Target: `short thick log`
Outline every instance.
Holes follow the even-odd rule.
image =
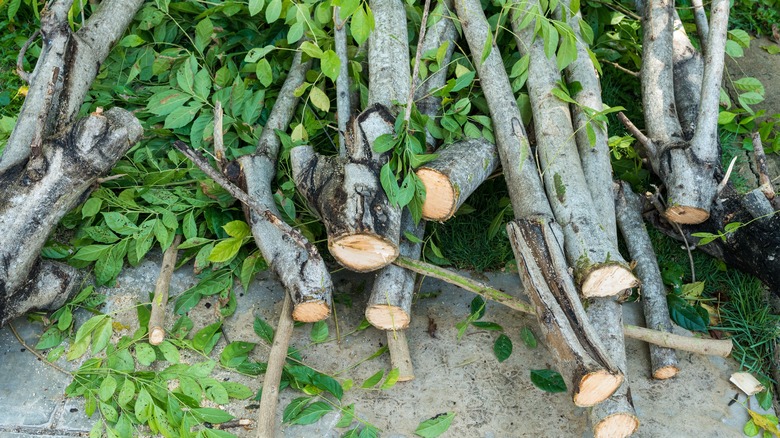
[[[544,220],[522,219],[508,223],[507,231],[518,262],[518,268],[525,286],[533,289],[537,293],[529,294],[533,303],[548,345],[571,393],[575,404],[579,406],[592,406],[602,402],[612,395],[623,381],[623,374],[606,355],[604,347],[580,304],[574,284],[569,276],[559,276],[562,266],[556,266],[556,258],[545,250],[552,246],[557,246],[562,236],[560,229],[555,223]]]
[[[569,265],[574,268],[574,276],[584,296],[589,297],[618,295],[638,283],[613,241],[602,227],[585,178],[574,137],[574,131],[568,105],[553,94],[560,77],[555,60],[546,57],[543,39],[535,37],[533,20],[523,23],[526,16],[538,13],[539,5],[537,1],[530,1],[523,4],[517,3],[511,20],[519,52],[530,56],[529,74],[527,84],[530,96],[537,142],[537,151],[547,196],[556,219],[563,229],[566,254]]]
[[[616,207],[618,224],[631,256],[636,264],[636,271],[642,283],[641,292],[641,298],[647,327],[664,332],[672,332],[672,327],[666,297],[666,292],[653,248],[645,227],[641,214],[642,205],[638,197],[626,182],[620,182],[616,191]],[[650,345],[650,352],[652,376],[657,379],[667,379],[675,376],[679,371],[676,355],[672,349]]]
[[[421,209],[424,219],[442,222],[448,220],[474,191],[493,173],[498,166],[500,161],[495,145],[483,139],[471,139],[452,144],[438,151],[438,158],[418,168],[416,172],[426,188],[426,198]]]
[[[266,261],[279,278],[292,300],[293,309],[292,314],[295,321],[312,322],[327,318],[330,313],[333,286],[329,272],[322,258],[311,244],[302,245],[298,240],[290,238],[291,228],[282,222],[270,187],[276,175],[276,161],[280,147],[280,141],[274,131],[287,129],[298,101],[293,93],[303,82],[311,62],[301,62],[301,52],[294,56],[293,64],[261,134],[256,152],[240,159],[247,194],[263,208],[271,212],[277,219],[274,224],[264,215],[253,209],[245,208],[245,214],[250,225],[257,245]]]
[[[44,142],[41,155],[32,157],[26,167],[16,166],[0,174],[0,228],[5,231],[0,235],[0,322],[17,315],[8,312],[16,294],[21,293],[29,298],[29,294],[22,289],[50,233],[65,214],[85,199],[98,177],[108,171],[125,152],[140,139],[144,131],[137,119],[128,111],[118,108],[103,112],[97,112],[77,122],[70,131]]]
[[[391,263],[399,253],[398,243],[400,234],[400,209],[391,205],[379,181],[379,172],[386,159],[373,151],[372,145],[379,135],[394,133],[394,118],[384,106],[377,104],[362,113],[355,119],[347,140],[347,158],[322,156],[314,152],[310,146],[300,146],[292,149],[291,154],[292,171],[297,187],[321,218],[328,234],[328,248],[336,260],[346,268],[359,272],[373,271]]]

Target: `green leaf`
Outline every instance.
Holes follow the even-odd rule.
[[[484,64],[485,61],[490,54],[492,50],[493,46],[493,37],[492,32],[488,32],[487,37],[485,41],[480,59],[480,64]]]
[[[389,162],[380,169],[380,180],[382,187],[386,194],[391,205],[397,206],[398,204],[397,197],[398,199],[399,188],[392,168]]]
[[[352,15],[350,27],[350,31],[353,38],[358,45],[362,45],[367,39],[374,26],[373,20],[373,16],[368,14],[362,7],[358,7]],[[343,14],[343,8],[341,14]]]
[[[283,417],[282,419],[283,423],[288,423],[298,416],[308,403],[312,401],[313,397],[309,396],[304,397],[299,397],[292,400],[285,408],[283,412]]]
[[[188,290],[178,296],[175,302],[174,307],[174,313],[178,315],[183,315],[196,306],[199,302],[202,296],[198,291]]]
[[[357,11],[358,7],[360,7],[361,1],[359,0],[341,0],[337,3],[340,7],[339,15],[341,20],[345,20]]]
[[[195,119],[195,117],[203,105],[202,103],[190,103],[189,105],[176,108],[167,116],[164,122],[164,127],[167,129],[175,129],[183,127],[187,125]]]
[[[195,95],[202,99],[206,100],[209,96],[212,88],[212,81],[209,73],[207,69],[202,69],[195,75],[194,84],[194,89]]]
[[[103,401],[108,401],[113,395],[117,387],[117,383],[115,378],[108,374],[102,381],[98,391],[98,397]]]
[[[255,71],[258,79],[264,87],[268,87],[272,84],[273,80],[273,74],[272,69],[268,60],[264,58],[258,61],[256,65]]]
[[[117,399],[117,403],[123,407],[128,405],[133,398],[135,394],[135,385],[131,378],[125,378],[124,382],[118,394]]]
[[[330,109],[330,100],[326,94],[318,87],[313,86],[310,91],[309,98],[314,106],[318,109],[324,112],[328,112]]]
[[[718,117],[718,121],[717,121],[719,125],[726,125],[730,123],[735,119],[736,115],[737,114],[730,111],[720,111]]]
[[[63,332],[59,330],[57,326],[52,326],[43,333],[40,338],[38,342],[34,348],[38,350],[42,350],[58,346],[62,341],[64,339]]]
[[[754,91],[762,95],[766,93],[763,85],[758,79],[751,77],[745,77],[737,80],[732,83],[739,91]]]
[[[336,380],[330,376],[321,373],[317,373],[312,380],[312,384],[318,388],[329,392],[339,400],[341,400],[343,396],[343,389],[340,383]]]
[[[322,73],[333,81],[335,82],[338,76],[341,66],[341,62],[337,54],[332,50],[328,50],[323,53],[320,62]]]
[[[228,413],[220,409],[212,408],[196,408],[189,410],[197,419],[201,421],[210,423],[215,424],[223,423],[232,420],[234,417]]]
[[[305,53],[311,57],[319,59],[323,56],[323,52],[321,48],[311,41],[305,41],[300,45],[300,49]]]
[[[257,316],[254,321],[253,327],[256,334],[262,339],[271,344],[273,343],[274,331],[273,327],[266,322],[262,319]]]
[[[267,6],[265,14],[267,23],[270,24],[274,23],[280,16],[282,7],[282,0],[271,0]]]
[[[240,383],[229,381],[221,382],[221,384],[226,390],[229,397],[235,399],[244,400],[250,398],[254,394],[253,390],[246,386]]]
[[[134,412],[137,419],[142,423],[146,423],[151,415],[151,406],[153,405],[153,401],[151,396],[145,388],[141,388],[138,394],[138,396],[134,405]]]
[[[112,423],[117,421],[118,417],[118,413],[114,407],[106,403],[100,402],[99,405],[101,413],[105,420]]]
[[[296,417],[292,419],[290,423],[301,425],[313,424],[329,412],[333,410],[333,407],[325,402],[320,401],[312,403],[304,408]]]
[[[486,305],[484,299],[479,296],[475,296],[472,300],[470,304],[470,314],[474,317],[474,321],[480,319],[484,316]]]
[[[89,246],[82,247],[77,253],[72,256],[72,259],[86,261],[95,261],[99,259],[105,255],[110,249],[112,245],[87,245]]]
[[[434,438],[438,437],[448,430],[455,416],[455,412],[449,412],[444,414],[440,414],[433,417],[420,423],[414,433],[419,436],[425,438]]]
[[[177,364],[180,360],[180,355],[179,351],[173,344],[168,341],[164,341],[156,347],[160,349],[160,350],[165,360],[172,364]]]
[[[145,43],[145,40],[140,36],[136,34],[132,34],[125,37],[119,42],[119,46],[124,47],[136,47],[141,45]]]
[[[218,242],[213,248],[208,258],[209,261],[218,263],[230,260],[237,255],[243,243],[243,238],[239,238],[231,237]]]
[[[780,46],[779,46],[775,44],[771,44],[773,45],[769,45],[761,46],[761,49],[763,49],[769,53],[771,55],[779,54],[780,52]]]
[[[532,331],[528,327],[524,327],[521,329],[520,336],[527,348],[531,349],[535,349],[538,344],[536,339]]]
[[[494,344],[493,349],[495,355],[499,362],[503,362],[510,356],[512,352],[513,346],[512,342],[510,338],[504,334],[499,335]]]
[[[86,201],[82,207],[81,211],[82,215],[82,219],[87,219],[85,218],[93,217],[99,212],[102,205],[102,200],[98,198],[91,198]]]
[[[324,342],[328,337],[328,324],[324,321],[318,321],[313,324],[311,329],[310,338],[313,342],[318,343]]]
[[[419,238],[415,235],[412,233],[408,231],[404,231],[404,237],[409,241],[416,244],[423,243],[423,240]]]
[[[61,331],[65,331],[70,327],[73,320],[73,316],[70,307],[65,307],[57,322],[57,328]]]
[[[682,327],[692,331],[706,332],[708,325],[708,315],[703,316],[698,310],[689,304],[683,298],[670,293],[667,297],[667,302],[669,309],[671,319],[677,324]],[[706,310],[703,311],[706,315]]]
[[[106,318],[96,327],[93,338],[92,353],[93,355],[97,354],[101,351],[107,347],[113,333],[113,327],[111,318]]]
[[[397,142],[393,134],[382,134],[374,140],[372,147],[375,152],[379,153],[383,153],[388,151],[394,148]]]
[[[248,8],[250,13],[250,17],[255,15],[261,11],[264,5],[264,0],[249,0]]]
[[[243,238],[251,236],[251,230],[249,226],[246,222],[240,220],[236,220],[227,223],[222,227],[229,236],[243,239]]]
[[[78,342],[88,337],[107,316],[108,315],[101,315],[103,314],[94,316],[81,325],[76,334],[75,338],[75,342]]]
[[[355,408],[355,404],[351,404],[341,410],[341,417],[335,426],[337,428],[345,428],[350,426],[354,420]]]
[[[757,436],[759,434],[760,430],[753,420],[749,419],[745,424],[743,428],[743,432],[746,436],[751,437]]]
[[[223,350],[220,356],[220,363],[226,366],[233,367],[238,366],[241,362],[246,361],[248,353],[253,350],[256,344],[248,342],[236,341],[227,345]]]
[[[552,393],[565,392],[566,390],[566,386],[561,375],[556,371],[548,369],[541,369],[537,370],[531,370],[530,374],[532,383],[541,390]]]
[[[399,375],[399,368],[393,368],[387,375],[384,381],[380,387],[380,389],[385,390],[392,388],[397,382]]]
[[[503,327],[499,324],[492,322],[478,321],[474,321],[470,323],[473,326],[484,330],[499,331],[503,331]]]
[[[222,325],[222,321],[218,321],[205,327],[197,332],[194,336],[192,342],[193,348],[204,353],[209,354],[211,350],[220,336],[220,330]]]
[[[750,35],[745,31],[741,29],[733,29],[728,31],[728,35],[729,39],[737,42],[741,47],[745,48],[749,48],[750,44]]]
[[[574,35],[568,33],[563,35],[557,53],[557,66],[560,72],[561,71],[571,64],[577,57],[576,41],[575,40]]]
[[[149,366],[149,365],[156,360],[156,354],[154,350],[151,345],[145,342],[140,342],[135,345],[135,356],[139,363],[145,366]]]
[[[381,370],[376,373],[367,379],[360,387],[366,389],[371,388],[378,384],[382,379],[384,375],[384,371],[381,371]]]

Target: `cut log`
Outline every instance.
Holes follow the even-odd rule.
[[[646,324],[651,329],[667,332],[672,332],[672,327],[666,297],[666,292],[653,248],[645,227],[641,214],[642,207],[639,198],[631,189],[627,183],[623,182],[618,185],[616,192],[617,219],[619,225],[630,254],[636,265],[636,271],[642,283],[641,297]],[[672,349],[650,345],[650,352],[652,376],[657,379],[667,379],[675,376],[679,371],[676,355]]]
[[[577,406],[593,406],[606,400],[623,382],[623,374],[604,353],[604,349],[580,305],[573,282],[569,276],[558,276],[561,266],[555,266],[555,260],[545,249],[560,242],[561,232],[556,223],[539,220],[520,219],[509,223],[507,228],[512,246],[517,255],[518,267],[524,285],[538,292],[530,295],[540,321],[540,325],[552,353]]]
[[[535,36],[534,21],[525,19],[528,14],[535,15],[541,13],[537,0],[522,3],[517,2],[513,11],[512,24],[519,52],[530,57],[527,85],[529,92],[537,141],[537,153],[548,199],[556,219],[562,227],[566,254],[570,266],[574,268],[574,276],[584,296],[588,297],[617,295],[636,285],[637,281],[620,255],[617,247],[602,228],[587,184],[574,138],[571,116],[567,104],[553,95],[553,91],[561,79],[554,59],[548,58],[545,53],[543,40]]]
[[[164,321],[169,292],[170,282],[176,263],[178,248],[181,241],[181,235],[177,234],[170,246],[165,250],[151,305],[151,312],[148,324],[149,343],[152,345],[159,345],[165,340],[165,328]]]
[[[243,178],[247,194],[265,210],[270,211],[276,223],[272,222],[269,217],[254,209],[245,207],[245,215],[251,227],[255,241],[265,260],[278,277],[293,301],[293,318],[298,321],[313,322],[327,318],[330,313],[333,285],[328,269],[314,246],[305,241],[303,245],[296,239],[291,239],[292,228],[281,221],[271,187],[276,175],[276,161],[281,144],[276,135],[275,130],[286,130],[294,113],[298,100],[294,92],[304,81],[311,61],[301,62],[301,53],[297,51],[291,68],[260,136],[256,153],[240,158]]]
[[[388,347],[391,360],[391,368],[399,370],[398,381],[402,382],[406,381],[410,381],[415,378],[413,366],[410,355],[407,340],[405,335],[405,331],[401,330],[396,331],[388,330],[387,335]]]
[[[359,272],[373,271],[389,264],[397,257],[400,232],[400,209],[391,205],[379,181],[379,172],[384,162],[371,146],[380,135],[393,133],[394,118],[384,106],[377,104],[362,113],[355,119],[347,140],[347,158],[322,156],[314,152],[312,146],[301,146],[293,148],[290,155],[293,175],[297,187],[321,218],[328,234],[328,248],[336,260],[346,268]]]
[[[449,219],[482,182],[495,171],[499,163],[499,158],[495,145],[483,139],[469,139],[448,146],[439,151],[436,159],[421,166],[415,171],[426,187],[426,198],[422,208],[422,214],[424,219],[442,222]]]
[[[375,28],[369,35],[368,44],[369,86],[368,105],[381,104],[388,108],[395,114],[394,102],[404,102],[409,94],[411,73],[410,68],[407,23],[405,8],[402,0],[369,0],[369,6],[374,16]]]
[[[0,323],[15,317],[20,306],[11,304],[18,298],[29,302],[31,298],[29,291],[24,291],[24,286],[50,233],[64,215],[85,199],[99,176],[108,171],[123,154],[140,139],[144,131],[137,119],[128,111],[118,108],[114,108],[104,113],[95,113],[77,122],[70,131],[44,142],[40,156],[33,160],[46,166],[30,170],[20,165],[0,173],[0,228],[4,230],[0,238]]]

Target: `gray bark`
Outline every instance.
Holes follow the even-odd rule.
[[[311,245],[302,246],[299,242],[289,237],[291,229],[285,224],[281,227],[269,221],[267,217],[252,209],[245,209],[245,214],[250,225],[257,245],[267,263],[276,274],[292,299],[293,307],[293,318],[299,321],[310,322],[321,320],[329,316],[333,286],[328,269],[321,257]],[[281,143],[274,130],[286,130],[294,113],[298,100],[294,95],[294,90],[301,85],[310,66],[310,62],[301,62],[301,53],[297,52],[293,64],[260,136],[258,146],[255,153],[241,158],[240,162],[248,195],[265,210],[269,211],[278,218],[280,217],[271,189],[271,185],[276,175],[276,161]],[[277,223],[284,223],[279,219]]]
[[[325,157],[314,152],[311,146],[294,147],[291,152],[292,171],[297,187],[321,218],[328,234],[328,248],[336,260],[347,268],[360,272],[372,271],[390,264],[398,255],[398,244],[400,233],[400,208],[391,206],[378,178],[384,158],[373,151],[373,142],[381,135],[394,133],[394,118],[384,106],[377,104],[356,117],[347,141],[347,157]]]
[[[575,140],[568,105],[553,95],[552,90],[557,87],[560,76],[554,59],[549,59],[544,52],[544,43],[541,38],[535,38],[533,20],[523,28],[519,27],[526,15],[538,13],[539,5],[536,0],[525,3],[525,8],[518,3],[511,20],[519,52],[531,56],[527,84],[530,96],[537,142],[537,153],[549,202],[557,221],[563,229],[566,254],[570,266],[574,268],[575,278],[584,296],[611,296],[616,295],[635,285],[637,281],[620,255],[617,246],[601,226],[582,168]]]
[[[69,130],[77,115],[87,93],[109,51],[121,36],[144,0],[105,0],[78,32],[73,33],[68,25],[67,14],[74,0],[57,0],[50,3],[42,12],[41,23],[43,46],[40,57],[30,78],[30,84],[27,96],[18,116],[17,123],[0,158],[0,174],[28,159],[35,137],[42,139]],[[49,85],[54,80],[54,87]]]
[[[396,113],[394,102],[404,103],[409,93],[411,73],[410,69],[408,35],[405,9],[402,0],[370,0],[369,4],[375,18],[375,29],[371,33],[368,40],[369,52],[369,91],[368,102],[369,106],[378,103],[390,108],[392,112]]]
[[[26,167],[20,165],[0,173],[0,229],[5,230],[0,236],[0,323],[18,315],[19,306],[12,304],[20,293],[25,301],[29,301],[29,291],[24,290],[30,273],[38,260],[38,256],[50,233],[65,214],[84,200],[99,176],[108,171],[125,152],[141,138],[143,130],[136,118],[129,112],[119,108],[114,108],[104,113],[95,113],[75,123],[71,130],[58,137],[46,140],[41,147],[41,153],[29,161]]]
[[[339,16],[340,12],[340,7],[334,6],[333,16],[334,26],[334,40],[335,50],[340,61],[340,67],[338,76],[336,82],[337,104],[337,117],[339,136],[339,156],[346,156],[345,136],[347,130],[347,126],[352,116],[351,100],[349,91],[350,87],[350,81],[348,73],[348,63],[346,27],[346,20],[341,20]]]
[[[653,248],[645,227],[641,214],[642,205],[638,197],[626,182],[621,182],[616,191],[616,200],[618,220],[622,235],[632,257],[636,264],[636,271],[642,283],[641,298],[647,327],[652,329],[671,333],[672,329],[666,298],[666,292]],[[657,379],[665,379],[675,376],[679,370],[675,350],[650,344],[650,351],[652,376]]]

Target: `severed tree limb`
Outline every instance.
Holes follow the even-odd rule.
[[[702,48],[702,52],[706,54],[708,50],[708,44],[709,28],[708,19],[705,12],[702,0],[692,0],[691,4],[693,8],[694,19],[696,26],[698,35]]]
[[[642,283],[641,296],[646,325],[652,329],[671,333],[672,327],[666,297],[666,292],[653,248],[646,230],[641,214],[641,201],[626,182],[620,182],[616,191],[617,219],[625,242],[633,259],[636,263],[636,271]],[[667,379],[675,376],[679,371],[676,355],[672,349],[650,345],[650,352],[652,376],[657,379]]]
[[[271,348],[264,377],[259,410],[259,418],[257,424],[257,438],[272,438],[276,436],[275,431],[276,408],[278,403],[279,387],[284,365],[286,361],[290,340],[292,336],[294,323],[291,313],[291,298],[289,294],[285,293],[281,312]]]
[[[272,191],[272,184],[277,173],[276,164],[281,144],[275,130],[287,130],[298,102],[295,91],[305,80],[305,75],[312,61],[301,62],[301,52],[296,52],[287,76],[260,136],[255,153],[241,157],[239,161],[247,194],[252,201],[252,208],[245,208],[245,215],[250,226],[257,245],[266,261],[278,277],[293,301],[293,317],[296,321],[313,322],[327,318],[330,313],[333,285],[329,272],[316,248],[299,233],[281,220]]]
[[[399,371],[398,381],[410,381],[415,378],[413,366],[410,355],[406,337],[405,330],[387,330],[388,349],[390,354],[391,364],[391,368],[397,368]]]
[[[448,146],[439,151],[436,159],[419,167],[416,172],[426,189],[426,198],[422,208],[422,214],[425,219],[442,222],[450,219],[466,200],[496,169],[500,162],[496,146],[484,139],[468,139]]]
[[[395,260],[394,264],[417,273],[444,281],[476,294],[487,300],[493,301],[520,312],[532,315],[537,315],[534,306],[522,300],[479,281],[468,278],[451,270],[417,260],[404,257],[400,257]],[[727,357],[731,354],[732,342],[727,340],[706,339],[679,335],[631,325],[623,324],[624,335],[629,338],[668,348],[699,354]]]
[[[165,328],[164,321],[169,292],[170,282],[176,263],[178,249],[182,236],[177,234],[170,246],[166,249],[164,253],[160,271],[156,284],[154,296],[152,300],[151,312],[148,324],[149,343],[152,345],[159,345],[165,340]]]
[[[676,9],[673,15],[674,20],[672,64],[673,62],[673,69],[675,103],[684,139],[689,140],[693,137],[696,127],[702,86],[703,72],[703,60],[701,54],[695,49],[686,32]]]
[[[590,190],[605,189],[600,186],[592,187],[589,191],[588,184],[597,182],[586,180],[575,140],[568,104],[557,98],[553,93],[560,79],[555,59],[548,58],[545,52],[543,39],[535,36],[534,17],[542,11],[537,0],[521,3],[516,2],[512,17],[512,24],[518,48],[521,54],[530,56],[527,84],[529,92],[537,141],[537,154],[547,196],[555,217],[563,231],[565,253],[570,266],[574,269],[574,279],[585,297],[618,295],[637,283],[626,262],[620,255],[616,244],[607,234],[610,230],[608,224],[600,224],[601,220],[597,213],[606,199],[595,205]],[[585,161],[592,161],[592,178],[602,185],[605,177],[594,173],[607,171],[611,167],[604,161],[609,156],[602,151],[602,156],[595,160],[586,156]],[[590,147],[588,142],[579,149]],[[610,227],[614,234],[614,224]]]
[[[776,211],[780,205],[780,204],[776,198],[776,194],[772,184],[767,165],[767,160],[759,132],[755,132],[752,136],[752,143],[754,152],[754,156],[756,164],[756,169],[759,179],[759,189],[763,194],[772,204]]]
[[[410,90],[410,69],[406,14],[403,2],[399,0],[370,0],[369,4],[375,18],[375,28],[371,33],[368,40],[369,86],[368,106],[378,103],[391,109],[395,113],[394,102],[404,102]]]
[[[350,82],[348,72],[348,66],[349,60],[347,52],[346,20],[341,20],[340,15],[340,6],[334,6],[333,10],[334,32],[334,39],[335,51],[340,61],[340,68],[336,83],[337,116],[339,140],[339,156],[346,157],[346,147],[345,138],[348,124],[352,116],[352,112],[350,94]]]

